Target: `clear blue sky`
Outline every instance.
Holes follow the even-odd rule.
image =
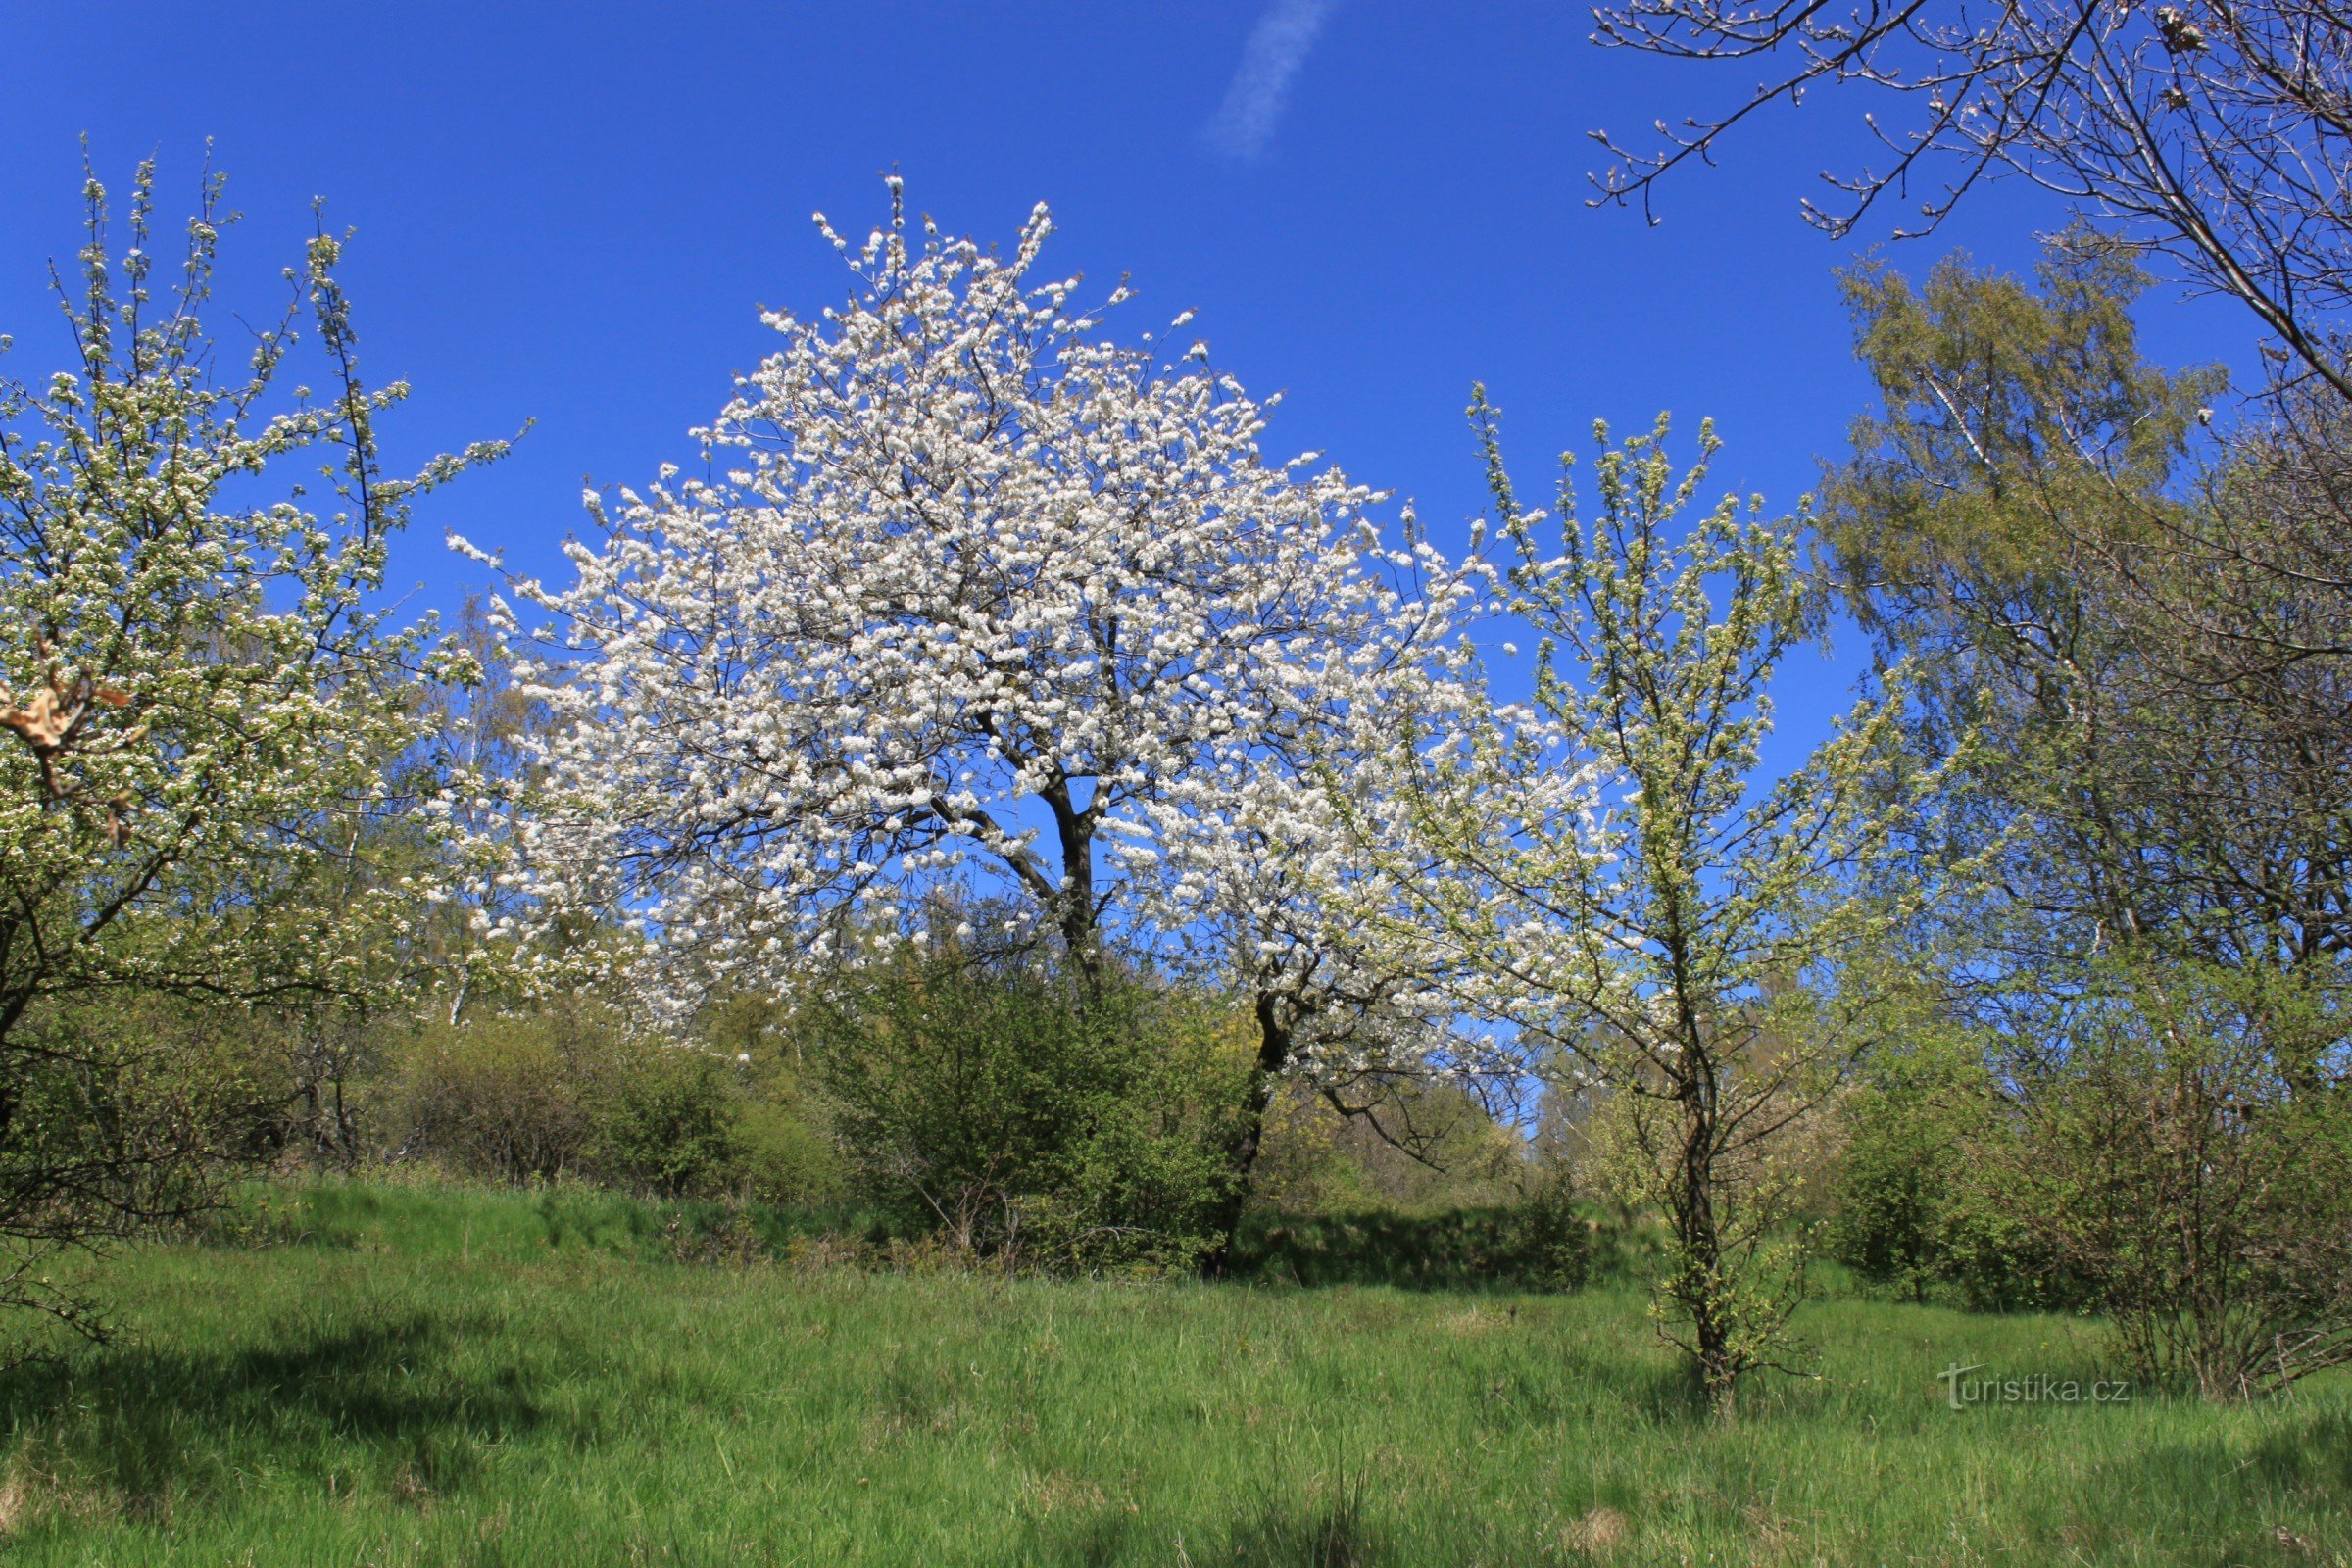
[[[1578,5],[1227,0],[1183,5],[900,3],[662,6],[41,4],[0,0],[0,330],[18,339],[8,368],[32,379],[64,359],[43,268],[77,245],[78,135],[118,187],[141,155],[159,154],[166,211],[183,211],[206,137],[243,213],[224,259],[231,298],[258,308],[278,267],[296,256],[314,194],[359,235],[348,259],[368,372],[414,382],[415,403],[387,433],[398,457],[535,425],[511,462],[431,501],[394,564],[420,603],[447,606],[483,575],[439,546],[450,527],[539,570],[580,519],[579,482],[643,482],[769,346],[757,305],[817,310],[845,292],[846,274],[808,221],[812,209],[860,233],[885,214],[884,171],[949,228],[1008,240],[1032,201],[1049,200],[1061,229],[1050,265],[1139,286],[1131,331],[1194,307],[1218,361],[1257,392],[1288,389],[1272,445],[1328,451],[1359,478],[1411,495],[1443,543],[1480,504],[1480,471],[1460,416],[1474,379],[1494,389],[1525,486],[1600,416],[1628,428],[1671,408],[1688,430],[1711,414],[1729,444],[1718,477],[1786,506],[1810,484],[1867,396],[1830,271],[1858,252],[1806,228],[1796,207],[1820,168],[1857,150],[1853,104],[1824,93],[1663,192],[1663,225],[1586,204],[1593,126],[1629,131],[1745,90],[1754,75],[1681,69],[1593,48]],[[1897,247],[1895,260],[1918,270],[1952,244],[2017,268],[2063,216],[2022,186],[1993,189],[1939,239]],[[2170,360],[2242,358],[2246,330],[2230,309],[2159,294],[2143,310],[2152,350]],[[1828,702],[1843,677],[1800,671],[1791,711]]]

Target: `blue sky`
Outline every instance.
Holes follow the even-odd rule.
[[[644,481],[769,346],[758,305],[812,312],[844,294],[847,275],[808,221],[815,209],[859,233],[886,214],[885,170],[947,227],[1008,241],[1034,200],[1055,208],[1054,269],[1136,282],[1133,332],[1193,307],[1218,361],[1257,392],[1288,391],[1271,444],[1327,451],[1358,478],[1411,495],[1442,543],[1481,505],[1479,466],[1460,415],[1475,379],[1493,388],[1525,489],[1600,416],[1626,430],[1670,408],[1688,433],[1710,414],[1728,442],[1718,479],[1786,507],[1811,483],[1867,396],[1831,272],[1884,233],[1835,245],[1804,225],[1796,208],[1820,169],[1857,151],[1856,104],[1821,93],[1662,193],[1663,224],[1586,205],[1593,126],[1629,131],[1742,92],[1754,79],[1597,51],[1581,7],[1371,0],[1257,0],[1171,5],[910,3],[667,6],[33,4],[0,6],[0,47],[18,66],[0,102],[0,329],[18,340],[7,368],[32,379],[63,361],[43,268],[75,248],[80,134],[110,183],[158,154],[166,211],[184,208],[206,137],[244,214],[224,258],[230,303],[259,310],[306,232],[314,194],[358,234],[348,264],[368,373],[413,381],[416,401],[386,433],[398,458],[535,425],[511,461],[429,501],[394,566],[418,603],[447,606],[485,576],[439,544],[451,528],[540,570],[580,519],[579,484]],[[1892,252],[1915,271],[1954,245],[2021,269],[2061,212],[2015,184],[1990,190],[1940,237]],[[2160,293],[2142,311],[2152,351],[2172,361],[2242,357],[2247,333],[2229,308]],[[1844,684],[1847,662],[1797,674],[1788,708],[1818,710]]]

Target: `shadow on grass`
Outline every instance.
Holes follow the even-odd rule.
[[[1212,1530],[1204,1540],[1182,1531],[1165,1546],[1174,1552],[1172,1559],[1161,1550],[1146,1550],[1148,1560],[1197,1564],[1200,1568],[1363,1568],[1396,1560],[1391,1542],[1368,1518],[1366,1480],[1352,1474],[1310,1484],[1302,1494],[1266,1494],[1260,1502],[1236,1514],[1220,1533]],[[1019,1561],[1062,1568],[1100,1568],[1135,1558],[1140,1538],[1156,1532],[1142,1528],[1134,1516],[1105,1507],[1033,1531]]]
[[[1229,1549],[1218,1558],[1250,1568],[1362,1568],[1387,1556],[1366,1514],[1364,1482],[1361,1474],[1350,1474],[1320,1490],[1322,1494],[1301,1499],[1271,1500],[1236,1523]]]
[[[1631,1233],[1607,1214],[1586,1205],[1528,1204],[1417,1211],[1374,1209],[1325,1214],[1246,1213],[1235,1237],[1230,1268],[1237,1278],[1297,1286],[1382,1285],[1419,1291],[1562,1292],[1595,1283],[1632,1279],[1645,1270],[1647,1239]]]
[[[0,1378],[0,1425],[12,1434],[17,1461],[68,1485],[110,1493],[132,1516],[168,1512],[175,1497],[215,1494],[236,1476],[252,1470],[295,1470],[345,1486],[372,1483],[411,1502],[464,1488],[478,1471],[481,1447],[542,1425],[545,1419],[521,1370],[509,1364],[485,1376],[461,1374],[452,1364],[452,1348],[464,1332],[493,1333],[500,1324],[468,1325],[413,1312],[350,1326],[283,1325],[270,1344],[220,1353],[140,1348],[94,1348],[60,1362],[27,1364]]]
[[[2338,1506],[2352,1504],[2352,1416],[2337,1412],[2307,1418],[2292,1432],[2272,1433],[2254,1453],[2251,1468],[2281,1489],[2325,1489],[2331,1493]]]
[[[1130,1519],[1119,1515],[1098,1513],[1061,1529],[1038,1535],[1024,1554],[1025,1562],[1053,1565],[1056,1568],[1109,1568],[1125,1555],[1132,1532]]]
[[[2244,1495],[2297,1496],[2309,1498],[2335,1512],[2352,1511],[2352,1416],[2339,1411],[2295,1410],[2290,1406],[2284,1419],[2248,1448],[2239,1448],[2223,1438],[2167,1446],[2147,1452],[2135,1462],[2130,1491],[2183,1497],[2214,1492],[2233,1498]]]

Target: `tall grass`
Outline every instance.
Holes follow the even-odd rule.
[[[2343,1560],[2352,1548],[2352,1391],[2339,1379],[2283,1403],[2216,1409],[2139,1390],[2128,1403],[1947,1406],[1936,1373],[1954,1362],[2063,1379],[2107,1377],[2095,1325],[2054,1316],[1992,1318],[1883,1302],[1821,1302],[1803,1320],[1821,1375],[1768,1382],[1730,1428],[1700,1416],[1629,1290],[1557,1297],[1031,1281],[674,1262],[680,1213],[591,1197],[333,1186],[280,1195],[243,1234],[278,1245],[151,1247],[115,1262],[108,1277],[126,1338],[1,1380],[0,1554],[11,1564],[1194,1564],[1885,1563],[2148,1564]]]

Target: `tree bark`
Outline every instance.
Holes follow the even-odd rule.
[[[1093,803],[1082,811],[1073,802],[1067,777],[1058,777],[1041,793],[1054,816],[1060,853],[1062,883],[1054,898],[1054,914],[1069,956],[1090,984],[1100,976],[1100,956],[1096,930],[1096,908],[1092,839],[1097,817]]]
[[[1251,1071],[1239,1129],[1228,1155],[1228,1191],[1223,1195],[1214,1218],[1212,1250],[1202,1259],[1202,1272],[1213,1279],[1227,1275],[1238,1223],[1249,1197],[1250,1178],[1262,1145],[1263,1123],[1280,1070],[1288,1064],[1295,1045],[1295,1020],[1285,1017],[1285,1000],[1271,993],[1260,993],[1254,1006],[1260,1041]]]

